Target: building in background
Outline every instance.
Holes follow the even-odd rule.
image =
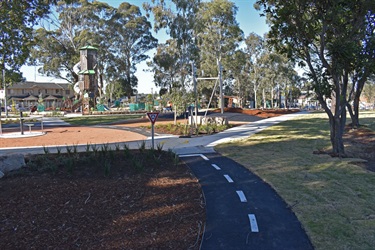
[[[10,106],[14,105],[20,108],[24,108],[28,109],[42,101],[45,109],[50,109],[59,108],[63,107],[65,102],[74,98],[74,92],[72,89],[71,84],[67,83],[40,82],[35,82],[28,81],[12,84],[12,86],[7,87],[7,93],[8,105]]]

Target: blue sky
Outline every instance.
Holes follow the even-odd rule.
[[[243,31],[245,36],[247,36],[252,32],[254,32],[261,36],[268,31],[268,27],[265,22],[265,18],[259,16],[260,13],[256,11],[253,7],[255,0],[232,0],[238,8],[237,19],[240,25],[240,27]],[[138,88],[138,93],[150,93],[152,87],[155,92],[157,89],[153,82],[153,77],[152,73],[148,72],[143,72],[147,67],[145,62],[138,65],[136,75],[139,81]],[[56,79],[49,78],[38,75],[36,71],[35,67],[25,66],[21,68],[23,75],[28,81],[56,81]],[[101,0],[101,2],[105,2],[114,7],[118,7],[120,3],[125,2],[122,0]],[[143,12],[142,4],[147,0],[129,0],[125,1],[140,7]],[[154,34],[157,39],[162,42],[168,37],[163,31]],[[152,56],[154,52],[152,51],[148,54]]]

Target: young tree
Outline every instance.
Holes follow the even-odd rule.
[[[333,154],[339,156],[346,156],[342,137],[345,125],[349,75],[356,69],[356,65],[363,65],[362,72],[369,66],[363,63],[364,41],[367,35],[366,31],[369,25],[367,15],[373,15],[375,2],[371,0],[362,0],[344,1],[340,0],[326,1],[321,0],[313,1],[298,0],[294,1],[266,0],[257,0],[255,7],[263,10],[263,14],[267,15],[271,28],[269,36],[270,42],[280,51],[285,53],[291,58],[308,67],[309,75],[313,82],[317,98],[328,116],[330,125],[330,137]],[[327,106],[326,98],[333,98],[335,105],[333,111]],[[361,75],[366,78],[366,74]]]
[[[180,71],[178,65],[178,50],[176,40],[170,39],[164,44],[159,44],[155,55],[152,61],[147,62],[148,66],[152,68],[151,71],[154,72],[154,82],[156,86],[167,89],[170,93],[173,88],[179,86],[178,80]]]

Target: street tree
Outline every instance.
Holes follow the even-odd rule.
[[[252,89],[254,104],[254,108],[258,108],[258,91],[261,84],[262,74],[262,70],[264,66],[265,43],[263,38],[255,33],[251,33],[246,37],[245,42],[245,46],[244,50],[247,58],[246,63],[246,69],[248,73],[250,82]]]
[[[350,74],[356,71],[361,71],[360,76],[364,79],[368,78],[368,73],[363,73],[368,70],[367,57],[363,58],[364,45],[368,35],[367,30],[371,25],[369,15],[373,17],[375,1],[371,0],[364,0],[344,1],[340,0],[326,1],[321,0],[315,1],[307,1],[303,0],[291,1],[269,0],[257,0],[255,7],[263,10],[263,14],[267,16],[271,29],[269,36],[269,42],[279,51],[287,54],[290,58],[303,65],[307,66],[309,76],[312,80],[315,93],[319,102],[329,117],[330,131],[330,139],[332,146],[332,155],[345,156],[343,136],[346,120],[346,112],[349,78]],[[334,105],[333,110],[328,106],[326,100],[332,98]],[[364,50],[371,54],[375,50],[372,46],[372,50]]]

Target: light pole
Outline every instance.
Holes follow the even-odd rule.
[[[224,104],[223,89],[222,72],[222,68],[221,63],[219,59],[217,59],[217,61],[219,72],[219,80],[220,96],[220,104],[221,114],[225,113],[224,112]]]
[[[194,100],[195,116],[195,127],[197,127],[197,122],[198,106],[198,102],[197,97],[198,99],[197,90],[197,84],[195,76],[195,66],[193,62],[192,65],[192,73],[194,89]]]
[[[4,103],[5,107],[4,107],[6,118],[8,118],[7,100],[7,92],[5,78],[5,69],[2,70],[2,71],[4,90],[4,101],[5,99]]]

